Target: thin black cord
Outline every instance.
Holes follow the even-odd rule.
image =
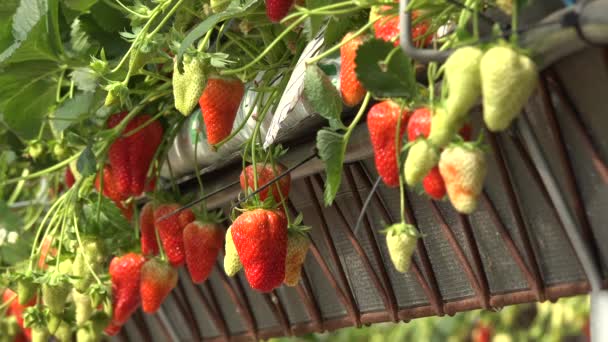
[[[315,148],[314,152],[303,160],[294,165],[273,179],[245,197],[239,200],[234,206],[238,206],[244,202],[251,198],[260,192],[271,186],[276,182],[297,168],[301,166],[312,159],[319,156]]]
[[[192,207],[197,204],[212,196],[224,191],[240,183],[241,181],[237,180],[223,187],[206,194],[200,198],[196,199],[181,207],[159,218],[156,222],[160,222],[185,210]],[[318,156],[317,151],[315,147],[313,154],[310,155],[303,160],[294,165],[258,189],[236,203],[235,206],[237,206],[270,186],[297,168],[301,166],[310,160]]]
[[[361,212],[356,222],[356,224],[354,230],[354,235],[356,236],[359,229],[361,225],[361,223],[373,196],[381,182],[381,177],[379,176],[372,187],[361,209]]]

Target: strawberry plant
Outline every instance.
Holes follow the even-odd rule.
[[[454,207],[465,214],[473,211],[486,174],[485,157],[478,143],[464,143],[470,136],[469,113],[482,97],[485,124],[492,132],[506,129],[518,115],[537,83],[537,67],[526,51],[518,47],[517,34],[508,41],[497,35],[481,42],[476,16],[486,3],[481,0],[468,0],[465,8],[427,0],[411,0],[413,38],[417,46],[438,49],[458,48],[444,64],[422,65],[406,55],[398,45],[400,34],[396,1],[190,0],[11,0],[0,3],[0,224],[3,233],[0,245],[1,282],[12,319],[0,320],[0,328],[17,337],[22,333],[36,339],[61,338],[74,334],[81,340],[99,340],[102,334],[115,335],[140,305],[149,314],[157,310],[178,281],[176,268],[185,264],[194,283],[206,282],[224,245],[224,270],[230,277],[243,270],[252,288],[263,292],[297,284],[311,243],[303,217],[288,211],[293,165],[282,164],[286,151],[270,136],[282,123],[278,114],[288,116],[281,104],[301,101],[306,110],[327,120],[327,127],[315,127],[316,153],[325,165],[324,205],[332,205],[339,189],[349,143],[357,127],[366,122],[377,171],[387,187],[399,188],[403,216],[405,187],[422,183],[429,196],[439,200],[447,195]],[[202,195],[208,175],[198,168],[211,160],[222,163],[241,153],[241,195],[230,213],[230,228],[224,233],[219,213],[209,211],[204,200],[188,208],[177,181],[184,168],[194,172]],[[397,270],[405,273],[420,233],[402,217],[387,230],[389,252]],[[496,2],[508,12],[518,14],[520,2]],[[178,170],[174,162],[176,155],[189,166]],[[181,142],[195,146],[182,155]],[[453,22],[454,31],[438,30]],[[513,15],[512,29],[517,32],[517,15]],[[436,94],[436,83],[442,83],[441,93]],[[428,71],[424,81],[419,71]]]

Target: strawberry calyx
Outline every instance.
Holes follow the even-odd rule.
[[[46,327],[47,323],[47,314],[45,309],[39,306],[32,306],[25,309],[23,315],[24,323],[24,327],[28,328],[39,327]]]
[[[110,284],[98,283],[95,284],[91,285],[87,292],[88,295],[91,299],[91,303],[93,307],[97,307],[104,302],[104,307],[111,297],[111,287],[108,285]],[[111,308],[111,303],[110,306]]]
[[[222,211],[220,210],[209,211],[205,207],[192,209],[196,220],[202,224],[213,224],[211,225],[219,224],[226,220]]]
[[[403,222],[396,223],[389,226],[380,232],[389,235],[398,235],[404,233],[413,237],[421,237],[421,235],[418,231],[414,225],[409,224],[402,221]]]
[[[304,214],[300,213],[296,216],[296,218],[291,221],[288,226],[288,234],[299,234],[306,235],[307,232],[311,230],[311,227],[303,224],[303,215]]]
[[[466,141],[458,134],[453,142],[449,144],[447,148],[460,147],[470,151],[481,150],[485,152],[489,151],[489,146],[484,143],[484,135],[483,130],[479,135],[475,141]]]

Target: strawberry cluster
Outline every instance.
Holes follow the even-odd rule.
[[[154,179],[148,179],[147,175],[154,157],[163,137],[163,126],[147,114],[141,114],[130,120],[122,134],[110,146],[108,153],[109,164],[103,168],[103,184],[98,176],[95,183],[98,190],[103,186],[103,194],[117,203],[120,208],[127,210],[121,202],[129,198],[141,195],[145,188],[149,189],[153,188]],[[129,113],[121,112],[110,116],[107,122],[108,128],[113,128],[120,124]]]

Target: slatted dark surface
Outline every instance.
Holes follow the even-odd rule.
[[[513,130],[497,135],[487,135],[486,140],[491,149],[489,175],[477,212],[467,217],[456,213],[448,203],[432,201],[414,191],[407,190],[406,219],[418,227],[424,236],[419,242],[410,271],[406,274],[397,273],[390,262],[380,228],[400,218],[398,190],[381,187],[373,198],[362,227],[355,235],[352,230],[364,200],[377,176],[370,151],[359,155],[364,157],[345,166],[342,185],[334,205],[328,208],[322,206],[323,177],[318,173],[302,174],[293,182],[289,206],[293,212],[303,211],[305,223],[313,227],[310,233],[314,245],[306,260],[303,279],[296,288],[280,288],[269,294],[256,293],[250,289],[242,273],[236,278],[226,278],[221,267],[222,254],[209,281],[201,286],[192,285],[184,269],[180,274],[180,285],[163,305],[161,314],[147,316],[138,312],[116,339],[156,341],[179,340],[236,340],[308,333],[386,321],[407,321],[418,317],[448,314],[478,308],[496,308],[515,303],[550,300],[587,292],[589,288],[586,279],[545,188],[521,138]],[[526,108],[526,112],[541,143],[545,154],[575,215],[580,231],[593,247],[596,258],[605,273],[608,260],[608,250],[602,243],[608,239],[605,223],[608,218],[608,171],[606,164],[608,153],[608,116],[605,112],[608,107],[608,53],[600,50],[587,50],[562,61],[544,73],[537,93]],[[215,203],[227,209],[231,198]],[[478,112],[473,126],[480,128]]]

